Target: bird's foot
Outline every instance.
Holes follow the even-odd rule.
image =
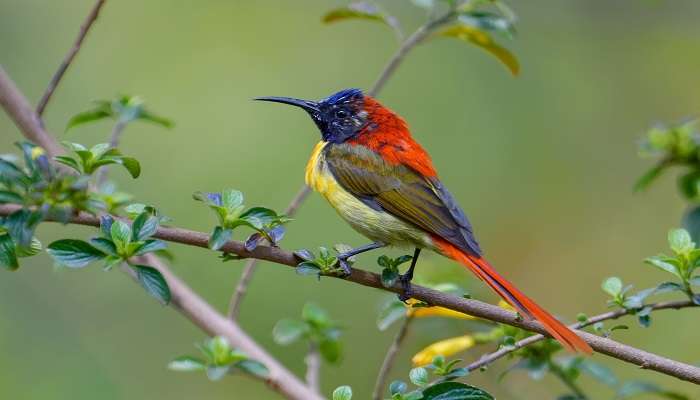
[[[339,255],[338,258],[338,269],[337,269],[339,277],[345,278],[351,275],[352,273],[352,269],[348,261],[348,257],[344,257],[343,255]]]
[[[408,301],[412,296],[412,287],[411,283],[412,277],[407,273],[399,276],[399,281],[401,284],[403,292],[398,294],[398,299],[404,303]]]

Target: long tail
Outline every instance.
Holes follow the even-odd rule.
[[[590,346],[574,332],[559,321],[519,290],[512,284],[496,272],[490,264],[482,258],[466,254],[456,247],[440,238],[432,238],[443,254],[459,262],[467,267],[501,296],[505,300],[526,317],[537,319],[554,338],[570,351],[575,352],[579,351],[588,354],[593,352]]]

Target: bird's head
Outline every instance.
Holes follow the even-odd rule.
[[[364,95],[360,89],[344,89],[324,99],[317,101],[305,100],[287,97],[260,97],[255,100],[283,103],[299,107],[305,110],[312,118],[321,132],[323,141],[335,143],[342,143],[356,136],[372,123],[370,114],[367,109],[367,102],[377,102]]]

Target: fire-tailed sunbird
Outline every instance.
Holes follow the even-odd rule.
[[[569,350],[592,353],[590,346],[578,336],[495,271],[484,258],[469,221],[451,194],[439,179],[430,157],[420,144],[414,140],[404,119],[358,89],[346,89],[318,102],[285,97],[261,97],[256,100],[284,103],[302,108],[311,116],[321,133],[321,140],[315,147],[306,168],[305,178],[308,185],[323,196],[353,228],[374,242],[338,255],[340,266],[349,274],[348,258],[357,254],[389,245],[415,248],[411,266],[401,278],[404,288],[404,301],[410,294],[410,282],[421,249],[429,249],[463,264],[524,316],[539,320],[549,333]]]

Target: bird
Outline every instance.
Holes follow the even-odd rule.
[[[465,266],[526,318],[538,320],[550,335],[569,351],[591,354],[593,350],[583,339],[532,300],[497,272],[484,258],[471,224],[453,196],[439,179],[430,156],[412,136],[405,120],[360,89],[352,88],[339,91],[319,101],[277,96],[258,97],[254,100],[288,104],[305,110],[314,122],[321,135],[321,140],[315,145],[305,170],[305,179],[308,186],[322,195],[345,221],[358,232],[371,240],[369,244],[352,249],[338,255],[339,265],[347,276],[352,272],[347,259],[358,254],[387,246],[414,248],[410,267],[399,279],[403,286],[402,301],[410,297],[410,284],[421,250],[427,249],[451,259]]]

